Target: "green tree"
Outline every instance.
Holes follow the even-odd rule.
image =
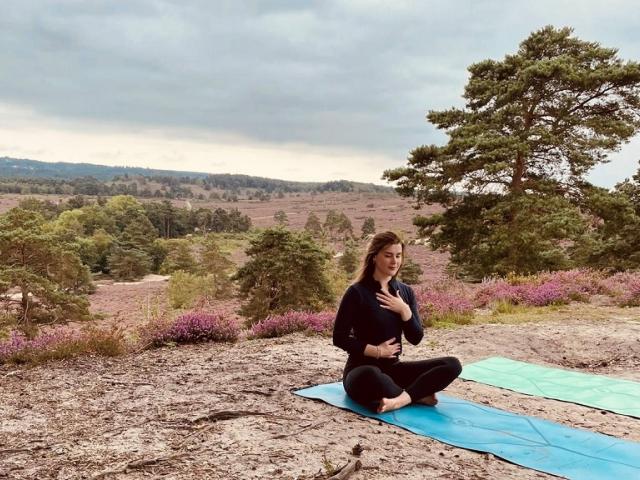
[[[129,224],[133,221],[145,215],[145,208],[140,202],[130,195],[119,195],[110,198],[105,205],[105,210],[108,216],[112,218],[117,226],[118,230],[122,231]]]
[[[235,268],[235,264],[225,256],[213,235],[207,235],[202,242],[202,249],[200,253],[200,266],[202,273],[211,277],[214,285],[213,289],[215,298],[224,298],[231,294],[233,286],[230,277],[231,272]]]
[[[113,249],[107,260],[109,269],[112,276],[118,280],[127,280],[129,281],[138,279],[149,273],[152,263],[150,257],[143,251],[133,248],[125,248],[118,246]]]
[[[579,241],[587,226],[578,209],[585,191],[590,187],[583,177],[593,166],[606,161],[606,155],[631,138],[640,126],[640,66],[635,62],[622,62],[615,50],[575,38],[569,28],[556,29],[549,26],[533,33],[521,43],[518,52],[499,61],[487,60],[469,66],[470,78],[465,90],[466,108],[429,112],[428,120],[448,134],[449,140],[445,146],[421,146],[411,151],[408,166],[384,172],[384,178],[397,182],[397,190],[401,195],[414,197],[418,204],[440,203],[447,209],[446,213],[418,219],[416,223],[430,236],[433,248],[450,248],[453,263],[465,271],[477,276],[508,271],[530,273],[541,268],[554,269],[567,268],[574,263],[568,246]],[[498,262],[488,261],[481,255],[489,251]],[[548,205],[560,207],[560,212],[550,212]],[[548,228],[544,224],[552,218],[552,226]]]
[[[363,238],[369,235],[374,235],[375,233],[375,221],[373,217],[366,217],[362,225],[361,231],[362,233],[362,238]]]
[[[343,254],[339,259],[339,265],[351,279],[353,276],[357,269],[359,264],[359,255],[357,246],[356,242],[352,240],[348,240],[345,245]]]
[[[272,228],[264,231],[256,238],[251,241],[246,253],[249,257],[248,262],[240,268],[234,277],[239,283],[240,296],[246,300],[240,312],[249,319],[249,323],[254,323],[272,314],[282,313],[289,310],[307,310],[318,311],[333,303],[334,298],[327,272],[330,255],[314,242],[312,238],[305,233],[288,231],[281,228]]]
[[[330,209],[326,215],[324,224],[322,225],[323,229],[327,234],[331,238],[335,238],[337,230],[340,228],[340,224],[341,220],[340,215],[336,210]]]
[[[132,249],[137,249],[149,253],[153,243],[157,237],[158,233],[154,226],[144,214],[135,214],[128,218],[127,222],[118,240],[122,247]]]
[[[15,208],[0,217],[0,297],[3,303],[16,304],[19,322],[27,327],[34,320],[59,322],[91,318],[88,309],[89,303],[83,293],[91,290],[91,279],[87,267],[83,265],[72,245],[57,237],[47,228],[43,217],[36,212]],[[16,303],[9,297],[2,296],[6,291],[16,286],[19,290],[19,299]]]
[[[28,210],[36,212],[42,215],[46,220],[50,220],[56,217],[59,213],[57,208],[55,204],[48,200],[43,201],[32,197],[28,197],[28,198],[20,200],[18,207],[24,210]]]
[[[111,249],[115,242],[115,238],[103,229],[99,229],[93,232],[90,238],[95,249],[96,257],[95,265],[92,266],[92,270],[104,272],[108,272],[108,259]]]
[[[166,242],[168,252],[160,268],[160,273],[165,274],[169,274],[179,270],[191,273],[195,273],[199,268],[195,258],[192,252],[191,242],[185,239],[174,239]]]
[[[342,212],[339,213],[331,208],[327,213],[323,227],[325,232],[327,232],[330,238],[336,240],[340,239],[345,240],[353,237],[353,227],[348,217]]]
[[[583,198],[583,209],[591,213],[591,218],[589,231],[573,248],[575,257],[580,259],[580,263],[599,269],[618,270],[637,269],[640,265],[640,206],[634,203],[633,183],[628,181],[617,186],[615,191],[611,192],[605,189],[596,187],[587,190]]]
[[[409,285],[414,285],[420,283],[420,278],[423,273],[423,271],[419,264],[415,262],[407,256],[404,260],[403,265],[399,274],[399,279],[403,282]]]
[[[317,239],[322,237],[323,233],[322,225],[318,217],[314,212],[310,212],[307,219],[305,224],[304,229],[307,232],[313,237]]]
[[[273,217],[278,226],[284,226],[288,225],[288,217],[285,211],[283,210],[279,210],[275,212],[274,217]]]

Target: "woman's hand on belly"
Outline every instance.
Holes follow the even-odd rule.
[[[388,340],[378,345],[377,347],[379,351],[379,358],[393,358],[399,353],[400,349],[400,343],[397,343],[395,337],[393,337]]]

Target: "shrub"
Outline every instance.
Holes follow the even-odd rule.
[[[523,285],[519,287],[520,303],[533,306],[544,306],[570,303],[571,297],[571,288],[556,281],[549,281],[539,285],[531,284]]]
[[[335,312],[329,311],[318,312],[302,311],[290,311],[283,314],[277,315],[271,315],[259,322],[253,325],[248,336],[252,338],[268,338],[277,337],[296,332],[305,332],[327,334],[332,331],[333,326],[335,319]]]
[[[603,292],[614,298],[617,305],[622,306],[640,306],[640,272],[620,272],[600,281],[600,286]]]
[[[39,364],[47,361],[73,358],[81,355],[92,354],[103,356],[117,356],[126,352],[126,345],[122,331],[115,329],[108,330],[92,329],[86,329],[82,331],[75,331],[64,328],[59,328],[30,339],[20,331],[13,331],[7,341],[0,343],[0,363],[33,364]]]
[[[487,306],[502,302],[508,302],[514,305],[544,306],[555,304],[565,304],[573,300],[587,300],[587,294],[580,286],[562,282],[561,279],[552,279],[541,282],[539,277],[532,277],[528,283],[522,282],[522,276],[517,284],[511,284],[504,280],[491,280],[484,283],[480,290],[476,293],[475,300],[477,306]]]
[[[427,326],[432,326],[436,323],[448,323],[465,324],[470,323],[473,316],[474,305],[462,284],[458,283],[444,282],[439,282],[428,285],[420,289],[416,290],[416,300],[419,307],[419,312],[424,325]]]
[[[237,340],[240,332],[238,324],[232,319],[219,314],[200,311],[192,311],[181,315],[172,322],[168,321],[157,321],[144,325],[140,331],[140,339],[144,346],[160,346],[172,343],[195,343],[212,341],[217,342],[233,342]]]

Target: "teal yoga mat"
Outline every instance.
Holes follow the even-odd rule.
[[[465,365],[460,378],[503,388],[522,393],[579,404],[624,415],[640,418],[640,383],[604,376],[541,366],[500,357],[492,357],[478,362]]]
[[[346,394],[341,383],[332,383],[299,390],[294,393],[303,397],[322,400],[332,405],[342,408],[401,427],[415,433],[435,439],[451,445],[472,450],[491,453],[513,463],[540,471],[572,479],[613,480],[640,479],[640,444],[585,430],[571,428],[559,424],[529,416],[523,416],[440,394],[438,406],[410,405],[398,410],[381,414],[376,414],[351,400]]]

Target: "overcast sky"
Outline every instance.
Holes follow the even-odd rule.
[[[66,1],[4,0],[0,5],[0,156],[225,173],[240,173],[294,180],[348,179],[382,184],[382,171],[405,164],[408,151],[421,144],[443,143],[447,138],[425,121],[426,111],[464,105],[461,96],[467,80],[467,65],[488,58],[500,59],[517,50],[519,42],[544,25],[573,26],[578,37],[618,49],[622,59],[640,60],[640,10],[636,1],[496,1],[361,1],[244,1],[82,0]],[[640,155],[640,140],[635,139],[590,176],[594,183],[608,187],[636,172]]]

